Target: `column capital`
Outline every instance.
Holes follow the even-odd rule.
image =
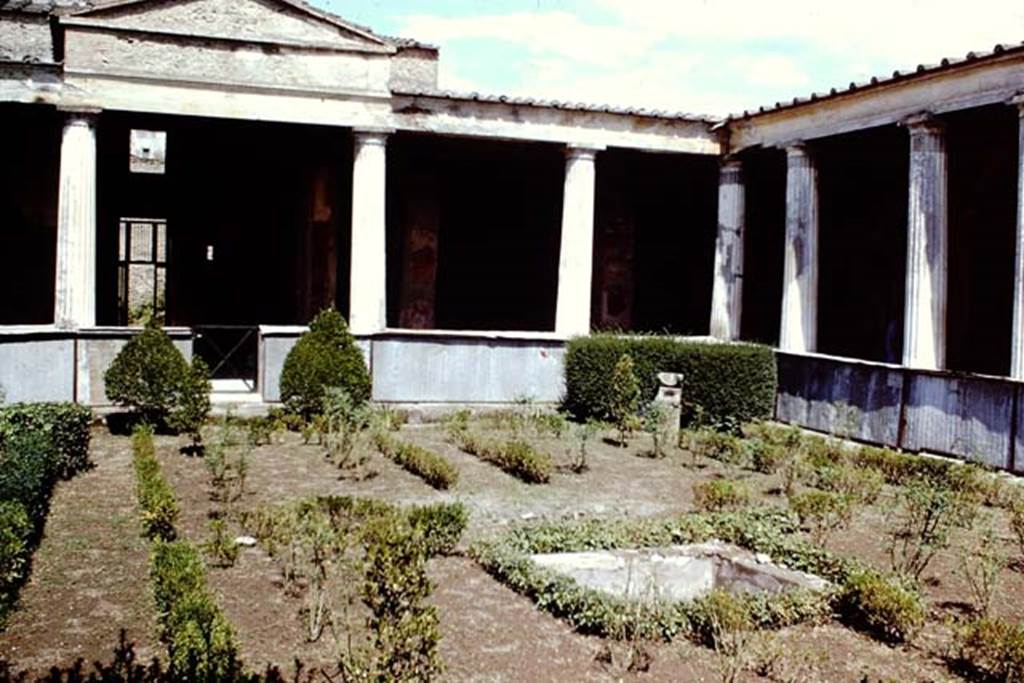
[[[357,144],[364,145],[373,145],[386,146],[388,137],[395,132],[395,129],[382,127],[366,127],[362,128],[354,128],[352,133]]]
[[[720,159],[719,170],[719,181],[720,185],[727,184],[742,184],[743,180],[743,164],[741,159],[735,156],[725,156]]]
[[[812,150],[805,140],[794,140],[780,145],[780,147],[784,149],[787,155],[787,158],[806,158],[812,156]]]
[[[945,123],[929,112],[921,112],[910,116],[903,120],[901,125],[908,129],[911,136],[924,135],[941,135],[945,130]]]
[[[57,111],[63,113],[66,118],[65,125],[94,126],[98,117],[101,113],[102,109],[94,107],[79,107],[66,106],[62,107],[58,107]]]
[[[1024,90],[1010,99],[1007,104],[1011,106],[1015,106],[1018,110],[1018,114],[1024,119]]]
[[[599,152],[603,151],[607,148],[603,145],[586,145],[571,143],[566,145],[565,150],[566,159],[594,160]]]

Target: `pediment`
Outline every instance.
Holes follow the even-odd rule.
[[[295,0],[127,0],[98,6],[72,14],[64,23],[98,24],[108,28],[165,33],[185,36],[242,40],[289,45],[311,45],[378,52],[391,52],[395,49],[385,41],[366,30]]]

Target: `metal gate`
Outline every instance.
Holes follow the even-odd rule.
[[[255,391],[258,361],[258,328],[254,326],[220,325],[199,325],[193,327],[195,334],[193,348],[193,352],[201,357],[210,367],[212,380],[240,380],[247,391]]]

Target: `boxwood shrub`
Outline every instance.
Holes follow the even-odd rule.
[[[614,366],[625,353],[634,360],[634,370],[640,383],[642,403],[650,401],[657,391],[657,372],[682,373],[682,396],[684,408],[684,422],[691,422],[698,417],[707,424],[733,429],[745,422],[772,417],[778,375],[773,351],[768,347],[750,344],[729,344],[692,341],[664,336],[622,336],[608,333],[573,339],[568,343],[565,364],[566,389],[565,408],[579,419],[595,418],[609,421],[613,416],[611,382]]]
[[[61,477],[68,477],[85,467],[88,461],[89,427],[91,415],[88,409],[71,404],[16,404],[0,409],[0,624],[4,621],[28,569],[30,555],[42,530],[54,482]]]
[[[361,405],[370,398],[371,382],[368,370],[363,356],[340,313],[331,308],[319,313],[310,324],[310,330],[303,334],[287,355],[282,370],[280,382],[282,400],[288,412],[309,419],[323,412],[324,391],[328,387],[339,387],[345,390],[357,404]]]

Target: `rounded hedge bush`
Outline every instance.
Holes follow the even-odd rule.
[[[178,405],[183,386],[190,373],[190,366],[158,323],[150,321],[141,333],[130,339],[114,360],[104,377],[107,397],[116,404],[127,407],[140,414],[145,421],[156,426],[164,426],[171,413]]]
[[[371,384],[370,376],[363,356],[340,313],[330,308],[319,313],[310,324],[310,330],[301,336],[286,358],[282,371],[280,383],[282,399],[288,412],[308,418],[322,413],[324,393],[327,387],[338,387],[346,391],[358,405],[370,399]]]

